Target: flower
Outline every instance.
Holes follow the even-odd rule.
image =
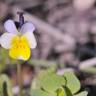
[[[36,48],[37,43],[34,35],[33,32],[35,29],[35,28],[31,22],[24,23],[20,29],[18,31],[13,20],[7,20],[4,24],[5,29],[7,32],[2,35],[1,34],[0,42],[2,47],[9,50],[9,56],[14,59],[27,60],[29,59],[31,54],[31,50],[29,49],[33,49]]]

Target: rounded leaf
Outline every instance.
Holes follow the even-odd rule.
[[[79,91],[81,86],[80,83],[80,82],[76,76],[75,76],[73,72],[65,72],[64,74],[64,78],[65,76],[67,83],[66,85],[68,88],[68,90],[69,88],[72,93],[73,94]]]

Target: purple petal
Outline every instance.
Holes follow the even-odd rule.
[[[17,29],[13,20],[10,19],[8,20],[4,23],[4,27],[7,32],[17,34],[18,33]]]
[[[35,30],[35,26],[30,22],[26,22],[28,23],[23,24],[23,26],[22,26],[20,31],[21,33],[32,32]]]

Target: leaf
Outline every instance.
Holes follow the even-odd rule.
[[[43,73],[40,75],[39,80],[38,80],[41,87],[42,88],[47,91],[50,92],[51,92],[55,91],[63,85],[65,85],[65,79],[61,76],[57,75],[56,73],[50,72],[47,72]]]
[[[52,92],[50,91],[55,91],[60,87],[62,86],[60,85],[64,85],[65,80],[63,80],[63,78],[54,74],[50,74],[50,76],[46,76],[48,75],[44,76],[44,77],[41,81],[41,86],[47,91]]]
[[[12,91],[12,87],[9,79],[6,75],[2,74],[1,76],[0,74],[0,96],[9,96],[13,96]],[[2,94],[3,95],[1,95],[1,94]]]
[[[37,90],[32,90],[31,92],[31,96],[57,96],[57,93],[56,92],[52,92],[50,93],[49,91],[49,93],[45,91],[40,89],[35,89]]]
[[[65,86],[66,87],[62,87],[57,90],[57,96],[73,96],[69,89]]]
[[[67,95],[68,96],[73,96],[71,92],[68,87],[65,86],[64,88]]]
[[[57,93],[56,92],[52,92],[47,95],[49,96],[57,96]]]
[[[83,91],[83,92],[78,93],[80,94],[74,95],[75,96],[87,96],[88,94],[88,92],[87,91]]]
[[[62,88],[62,87],[58,89],[57,92],[57,96],[67,96],[67,94],[65,90],[65,88]]]
[[[36,90],[32,90],[31,92],[31,96],[48,96],[48,93],[40,89]]]
[[[66,77],[67,84],[66,85],[68,88],[72,93],[73,94],[79,91],[81,86],[79,81],[76,76],[75,76],[73,72],[65,72],[64,75],[65,79]]]

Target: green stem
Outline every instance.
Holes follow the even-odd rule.
[[[17,65],[17,75],[19,88],[19,96],[23,96],[22,89],[22,75],[21,64],[19,62]]]

